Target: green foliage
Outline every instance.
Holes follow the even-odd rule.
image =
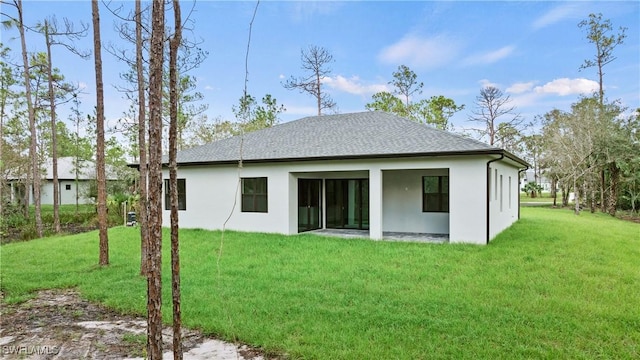
[[[596,14],[590,13],[587,20],[581,21],[578,25],[579,28],[583,28],[586,32],[586,37],[588,41],[596,46],[596,51],[595,56],[591,59],[586,59],[579,69],[586,69],[592,67],[598,67],[599,83],[599,99],[601,104],[604,103],[603,67],[615,60],[616,58],[613,54],[613,50],[619,45],[623,43],[626,36],[625,31],[628,29],[620,26],[618,34],[609,34],[613,31],[613,27],[609,19],[602,19],[602,13]]]
[[[191,127],[184,132],[183,137],[183,149],[205,144],[218,140],[230,137],[236,135],[237,124],[218,117],[210,121],[206,115],[202,115],[192,121]]]
[[[367,110],[374,111],[383,111],[395,114],[399,116],[405,117],[409,117],[410,113],[408,112],[406,107],[399,98],[388,92],[384,91],[383,92],[379,92],[372,95],[372,102],[366,104],[365,107]]]
[[[637,358],[639,338],[637,310],[640,306],[637,289],[640,278],[636,265],[640,254],[639,225],[600,214],[584,214],[578,217],[566,210],[523,208],[521,219],[486,246],[401,243],[319,237],[312,235],[285,236],[270,234],[226,232],[219,265],[220,233],[201,230],[181,230],[181,266],[183,325],[228,339],[259,346],[269,353],[284,354],[293,359],[401,359],[442,358],[468,359],[571,358]],[[138,228],[110,228],[110,267],[97,268],[98,232],[39,240],[2,246],[1,275],[5,301],[13,302],[25,299],[34,289],[77,287],[84,297],[123,312],[146,315],[146,280],[139,276],[140,236]],[[165,285],[163,297],[164,322],[171,323],[170,287]],[[170,284],[170,246],[164,245],[164,284]],[[167,228],[163,239],[169,240]]]
[[[532,169],[536,174],[540,175],[540,169],[546,167],[541,163],[545,162],[543,151],[544,151],[544,140],[541,134],[533,134],[531,135],[525,135],[521,136],[521,141],[520,145],[522,158],[532,165]],[[554,173],[547,172],[546,175],[550,178],[554,176]]]
[[[433,96],[429,99],[424,99],[414,104],[414,108],[412,111],[420,122],[433,125],[435,127],[442,130],[451,130],[452,126],[449,122],[449,120],[455,113],[464,110],[464,105],[456,105],[454,101],[439,94],[439,96]]]
[[[622,107],[616,102],[606,102],[602,105],[596,96],[582,98],[572,105],[570,113],[554,110],[544,115],[542,134],[544,140],[545,164],[548,170],[562,182],[573,185],[574,180],[580,191],[584,184],[590,189],[597,187],[600,171],[604,171],[609,188],[613,182],[622,189],[616,197],[627,196],[626,192],[630,191],[635,194],[636,184],[640,170],[640,143],[637,139],[637,135],[640,131],[640,122],[638,115],[626,116]],[[613,171],[620,172],[620,181],[612,175]],[[615,199],[612,206],[616,207],[619,199]]]
[[[454,101],[441,95],[418,101],[411,101],[411,96],[422,93],[423,82],[417,82],[417,75],[405,65],[401,65],[393,74],[394,79],[388,83],[394,86],[393,93],[385,91],[379,92],[372,95],[372,101],[364,106],[366,109],[372,111],[383,111],[395,114],[399,116],[411,119],[419,123],[428,124],[442,130],[451,130],[453,125],[449,124],[449,120],[455,113],[464,109],[464,105],[456,105]],[[396,96],[403,96],[405,100],[404,104],[400,98]]]
[[[2,223],[1,221],[2,226],[0,232],[6,232],[7,228],[20,228],[28,223],[28,219],[24,215],[22,206],[11,202],[3,204]]]
[[[581,67],[582,68],[587,68],[595,66],[600,62],[605,63],[605,64],[613,60],[613,51],[617,45],[621,45],[626,37],[625,31],[628,29],[624,27],[620,27],[617,34],[608,35],[613,31],[613,26],[611,23],[610,19],[602,19],[602,13],[590,13],[587,20],[581,21],[577,27],[584,28],[587,34],[587,40],[591,43],[596,44],[599,50],[596,56],[593,60],[587,59]],[[597,61],[599,57],[601,61]]]
[[[15,204],[10,203],[3,206],[3,217],[0,226],[0,233],[2,242],[7,242],[15,240],[29,240],[38,238],[36,230],[34,210],[32,205],[29,212],[29,217],[25,217],[23,211],[22,207]],[[94,205],[86,204],[81,204],[77,213],[75,205],[60,205],[59,218],[60,216],[60,224],[65,228],[83,228],[95,226],[97,215],[96,210]],[[47,232],[52,233],[53,225],[53,205],[42,205],[42,218],[43,226]],[[122,218],[111,222],[111,226],[122,224]]]
[[[392,73],[393,79],[388,83],[394,86],[394,94],[403,96],[405,99],[405,105],[408,111],[410,107],[410,97],[414,94],[421,94],[424,83],[417,81],[417,75],[410,68],[405,65],[399,65],[397,71]]]
[[[267,94],[261,99],[262,105],[258,105],[256,99],[249,94],[239,98],[239,106],[233,106],[232,110],[238,122],[233,127],[232,133],[237,134],[249,132],[271,127],[277,124],[279,120],[278,115],[286,110],[283,104],[278,105],[276,99],[269,94]]]
[[[543,189],[540,185],[532,181],[525,184],[525,185],[522,189],[522,191],[532,198],[535,198],[539,196]]]
[[[132,354],[134,356],[138,356],[143,358],[147,358],[146,355],[146,350],[147,334],[135,334],[128,332],[124,332],[122,336],[122,340],[127,343],[138,346],[139,351]]]

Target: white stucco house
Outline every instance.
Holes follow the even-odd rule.
[[[527,162],[502,149],[489,146],[481,142],[436,129],[384,112],[362,112],[305,118],[178,152],[179,221],[182,228],[220,229],[231,213],[226,228],[243,231],[295,234],[316,229],[352,229],[367,230],[371,239],[382,239],[390,232],[448,235],[449,242],[485,244],[519,218],[519,171],[527,168]],[[167,199],[168,171],[165,167],[163,171],[164,184],[163,225],[169,226],[169,215]]]
[[[90,204],[94,201],[86,195],[89,191],[90,183],[96,179],[95,170],[95,163],[92,161],[83,161],[78,168],[78,180],[76,183],[76,168],[73,163],[74,157],[62,157],[57,159],[58,172],[59,204],[63,205],[76,203],[76,196],[79,204]],[[54,197],[53,168],[52,160],[48,158],[43,167],[43,175],[41,179],[41,204],[46,205],[52,205]],[[11,202],[20,202],[24,196],[25,187],[23,179],[11,174],[7,176],[7,185]],[[117,177],[111,169],[106,169],[107,180],[117,180]],[[30,204],[34,204],[33,196],[30,196]]]

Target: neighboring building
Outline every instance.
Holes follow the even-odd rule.
[[[58,170],[59,196],[59,204],[75,204],[77,195],[79,204],[86,204],[93,203],[92,199],[88,197],[90,184],[95,180],[95,163],[92,161],[83,161],[78,170],[78,180],[76,183],[76,169],[73,164],[74,157],[62,157],[57,160]],[[53,169],[52,160],[49,159],[44,169],[43,177],[41,181],[41,204],[46,205],[53,205]],[[17,179],[10,177],[8,181],[10,198],[11,202],[17,202],[24,198],[24,184]],[[113,171],[107,171],[107,180],[118,180]],[[30,203],[34,204],[34,199],[30,195]]]
[[[439,130],[385,112],[362,112],[358,113],[310,117],[178,152],[178,180],[180,226],[186,228],[221,229],[233,209],[225,228],[244,231],[293,234],[316,229],[353,229],[368,230],[371,239],[381,239],[389,232],[448,235],[450,242],[485,244],[519,218],[519,171],[528,167],[525,161],[505,151],[465,137]],[[168,169],[162,172],[165,180],[163,209],[167,210]],[[169,227],[169,211],[164,211],[163,224]],[[237,169],[240,158],[243,166]]]
[[[528,169],[522,173],[522,177],[520,180],[520,189],[523,189],[527,183],[531,182],[535,182],[542,187],[542,191],[549,192],[551,191],[551,180],[545,176],[541,174],[536,180],[535,174],[533,169]]]

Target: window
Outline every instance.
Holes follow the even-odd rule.
[[[511,208],[512,204],[512,185],[511,176],[509,176],[508,181],[508,206],[510,210]]]
[[[258,178],[242,178],[242,187],[241,212],[268,212],[267,189],[267,177],[260,177]]]
[[[178,195],[178,210],[186,210],[186,179],[177,179]],[[165,179],[164,190],[165,188],[165,194],[164,198],[165,202],[165,210],[170,210],[170,186],[169,179]]]
[[[65,186],[65,190],[71,190],[71,185],[70,184],[66,184]]]
[[[449,189],[448,176],[423,176],[423,212],[449,212]]]
[[[491,200],[492,196],[491,192],[492,176],[492,170],[489,166],[488,177],[488,195],[489,201]]]
[[[498,181],[497,183],[498,177],[498,171],[496,168],[494,171],[494,188],[495,200],[499,199],[498,198]]]
[[[503,210],[503,175],[500,175],[500,212],[504,211]]]

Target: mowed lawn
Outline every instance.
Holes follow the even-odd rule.
[[[183,325],[227,339],[262,347],[266,352],[295,358],[314,359],[565,358],[580,359],[603,358],[640,358],[640,225],[597,214],[573,215],[571,211],[542,208],[522,208],[522,219],[486,246],[421,244],[326,238],[309,235],[291,236],[227,232],[221,245],[221,233],[198,230],[181,230]],[[76,287],[83,296],[127,313],[146,314],[146,282],[139,275],[139,229],[122,227],[110,229],[111,266],[99,269],[97,232],[9,244],[1,247],[1,285],[7,302],[24,300],[34,289]],[[170,323],[170,278],[168,233],[164,250],[164,319]]]

